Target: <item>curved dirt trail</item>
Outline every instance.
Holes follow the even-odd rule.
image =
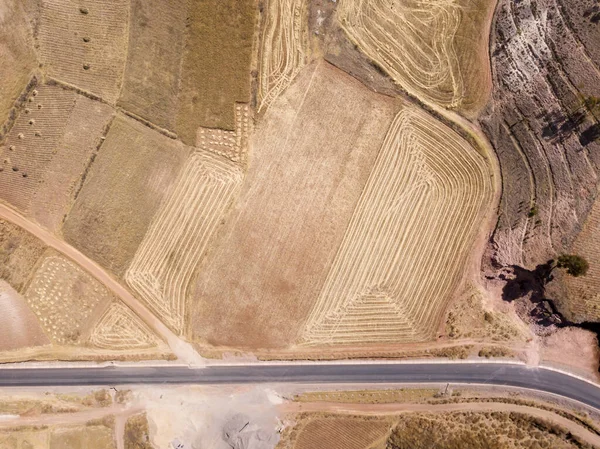
[[[375,416],[389,415],[410,412],[421,412],[434,413],[467,411],[486,412],[519,412],[558,424],[567,429],[570,433],[591,444],[595,447],[600,447],[600,436],[569,419],[552,412],[534,407],[502,403],[466,403],[444,404],[437,405],[433,404],[403,404],[399,403],[379,404],[337,403],[320,402],[308,403],[295,402],[282,404],[279,408],[282,412],[289,413],[314,412],[325,412],[345,414],[355,414]]]
[[[204,365],[203,359],[185,342],[179,338],[123,286],[96,263],[68,244],[4,204],[0,204],[0,218],[15,224],[33,235],[49,246],[75,262],[105,286],[128,306],[145,322],[166,341],[170,348],[180,361],[195,366]]]

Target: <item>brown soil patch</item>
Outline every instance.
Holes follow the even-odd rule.
[[[18,348],[40,346],[50,344],[50,341],[42,329],[34,313],[30,310],[25,301],[13,288],[4,281],[0,281],[0,309],[2,312],[0,315],[0,351],[13,350]]]
[[[190,2],[187,18],[187,35],[184,47],[176,131],[185,143],[194,145],[198,127],[220,128],[228,130],[235,130],[234,106],[236,102],[249,103],[251,91],[250,68],[257,10],[256,0],[194,0]]]
[[[29,26],[23,0],[5,0],[0,7],[0,61],[2,61],[0,69],[0,123],[3,123],[9,116],[9,112],[11,108],[30,78],[30,74],[37,64],[33,48],[32,31]]]
[[[580,329],[571,327],[558,330],[549,336],[543,338],[541,346],[541,350],[540,357],[542,361],[549,362],[554,365],[562,366],[571,371],[579,372],[586,376],[592,376],[592,378],[598,379],[598,367],[600,363],[600,352],[597,339],[594,333]]]
[[[390,427],[390,423],[383,420],[379,420],[355,418],[323,418],[310,421],[302,430],[294,446],[295,449],[316,449],[320,448],[337,449],[364,449],[368,446],[376,441],[385,437]]]
[[[279,100],[272,103],[256,135],[249,170],[238,201],[220,232],[221,236],[200,272],[190,318],[193,337],[213,344],[255,348],[287,346],[294,340],[314,301],[327,273],[327,269],[340,243],[353,210],[369,175],[385,132],[399,105],[391,99],[372,93],[357,81],[326,63],[306,67]]]
[[[117,116],[114,121],[99,154],[88,175],[85,183],[64,225],[63,232],[66,240],[103,266],[119,276],[123,275],[144,235],[159,205],[182,166],[189,150],[179,142],[172,140],[134,120],[123,116]]]
[[[20,293],[23,293],[31,275],[35,265],[45,251],[46,247],[42,242],[30,234],[18,227],[4,220],[0,220],[0,279],[3,279]]]
[[[186,26],[187,6],[189,2],[178,0],[132,0],[131,5],[131,17],[127,58],[122,92],[119,101],[119,105],[159,126],[173,130],[177,104],[177,97],[180,79],[181,62]]]

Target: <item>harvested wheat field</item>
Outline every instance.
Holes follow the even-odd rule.
[[[578,321],[600,321],[600,315],[600,201],[596,200],[581,232],[573,244],[572,252],[585,258],[589,263],[589,270],[587,275],[580,277],[564,276],[564,281],[567,291],[567,308]]]
[[[129,111],[157,125],[170,130],[174,130],[174,119],[177,109],[177,95],[179,87],[182,55],[185,33],[188,2],[183,0],[131,0],[131,13],[127,57],[122,91],[118,104]]]
[[[2,63],[0,67],[0,139],[4,131],[2,123],[9,118],[11,109],[30,79],[31,75],[37,64],[33,47],[33,31],[30,26],[26,13],[26,3],[22,0],[4,0],[0,6],[0,59]]]
[[[169,195],[163,202],[138,249],[125,277],[128,284],[166,324],[179,333],[183,332],[187,298],[191,279],[197,264],[205,252],[226,210],[236,196],[244,176],[241,170],[228,161],[209,153],[197,152],[191,155]]]
[[[0,148],[0,197],[49,230],[58,231],[75,198],[82,176],[93,159],[105,128],[111,120],[113,112],[109,106],[54,85],[43,85],[30,92],[4,144]]]
[[[4,281],[0,280],[0,309],[2,312],[0,315],[0,351],[4,351],[50,344],[50,341],[42,329],[34,313],[29,309],[25,300],[9,284]]]
[[[385,441],[390,429],[391,424],[390,420],[375,418],[345,417],[338,417],[332,416],[324,418],[311,420],[300,430],[300,433],[294,445],[294,449],[316,449],[320,448],[337,449],[365,449],[381,440],[381,442]]]
[[[256,17],[258,10],[256,0],[191,0],[189,4],[187,19],[187,29],[181,69],[180,91],[178,97],[179,108],[177,115],[176,132],[186,144],[194,145],[198,127],[217,128],[231,131],[235,129],[234,103],[249,103],[251,95],[251,84],[250,69]]]
[[[125,61],[129,11],[129,0],[113,0],[109,1],[91,0],[84,2],[76,0],[41,0],[40,5],[39,29],[37,40],[39,47],[38,55],[45,72],[52,77],[95,95],[112,104],[117,100],[122,81],[122,77]]]
[[[118,276],[122,276],[129,265],[151,222],[154,215],[185,162],[190,150],[181,143],[167,137],[135,120],[119,114],[114,120],[96,159],[89,171],[82,189],[65,222],[63,229],[65,240]]]
[[[266,6],[260,38],[260,54],[258,96],[258,111],[265,109],[286,89],[306,63],[309,52],[307,2],[303,0],[268,0]]]
[[[340,3],[337,13],[341,25],[348,35],[368,57],[381,67],[398,83],[409,92],[428,101],[447,107],[468,110],[476,110],[483,106],[489,93],[488,28],[495,2],[488,0],[401,0],[359,0]]]
[[[480,221],[493,192],[489,169],[485,160],[470,145],[451,130],[416,108],[408,107],[399,113],[390,128],[321,292],[308,320],[303,338],[306,343],[351,343],[424,341],[432,339],[446,307],[462,277]]]

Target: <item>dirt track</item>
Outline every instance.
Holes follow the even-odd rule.
[[[145,322],[163,338],[177,357],[186,363],[195,364],[202,364],[201,357],[171,331],[145,307],[123,286],[106,272],[98,265],[71,246],[55,237],[48,231],[33,223],[4,204],[0,204],[0,218],[11,222],[37,237],[45,244],[60,252],[75,262],[109,289],[137,314]]]

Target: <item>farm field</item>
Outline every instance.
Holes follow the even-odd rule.
[[[42,85],[33,90],[29,95],[4,143],[0,148],[0,198],[7,202],[45,227],[53,231],[58,231],[75,197],[81,177],[94,156],[104,129],[112,118],[113,112],[110,107],[54,85]]]
[[[74,0],[45,0],[40,3],[38,41],[39,46],[38,57],[48,75],[95,95],[112,104],[116,103],[122,82],[122,75],[125,62],[129,12],[129,0],[112,0],[108,2],[100,0],[87,0],[85,7],[81,2]]]
[[[268,0],[266,8],[266,12],[260,36],[260,51],[258,97],[258,111],[265,109],[286,89],[307,62],[309,50],[307,2],[303,0]]]
[[[25,2],[21,0],[5,0],[0,7],[0,59],[3,63],[0,67],[0,121],[0,139],[5,130],[2,124],[9,118],[11,109],[30,79],[37,64],[33,46],[33,31],[29,24]]]
[[[487,61],[487,30],[495,2],[487,0],[467,1],[436,0],[432,1],[410,0],[399,2],[391,0],[362,0],[350,2],[341,2],[337,12],[339,22],[350,38],[369,57],[410,93],[428,101],[442,106],[471,112],[475,112],[485,104],[490,87],[489,67]]]
[[[123,276],[146,232],[162,200],[167,194],[169,188],[183,166],[190,150],[180,142],[171,139],[124,115],[118,115],[114,120],[96,159],[89,172],[79,195],[64,224],[63,231],[65,240],[118,276]]]
[[[176,132],[186,144],[191,145],[195,143],[198,127],[217,128],[230,131],[235,129],[234,103],[249,103],[251,98],[251,85],[250,70],[257,11],[255,0],[193,0],[189,3],[188,16],[188,26],[182,57],[181,76],[176,127]]]
[[[181,61],[185,35],[188,2],[181,0],[143,0],[131,0],[131,13],[127,57],[122,91],[118,103],[122,107],[159,126],[170,130],[174,130],[174,120],[177,110],[177,97],[180,80]]]
[[[206,260],[200,265],[196,287],[191,292],[190,325],[193,338],[215,345],[238,346],[253,348],[287,346],[297,338],[300,323],[308,312],[326,273],[326,268],[343,238],[343,234],[375,159],[386,129],[400,105],[392,99],[371,93],[357,81],[326,63],[306,67],[293,84],[269,109],[261,126],[256,131],[253,156],[240,193]],[[326,148],[322,142],[329,142]]]

